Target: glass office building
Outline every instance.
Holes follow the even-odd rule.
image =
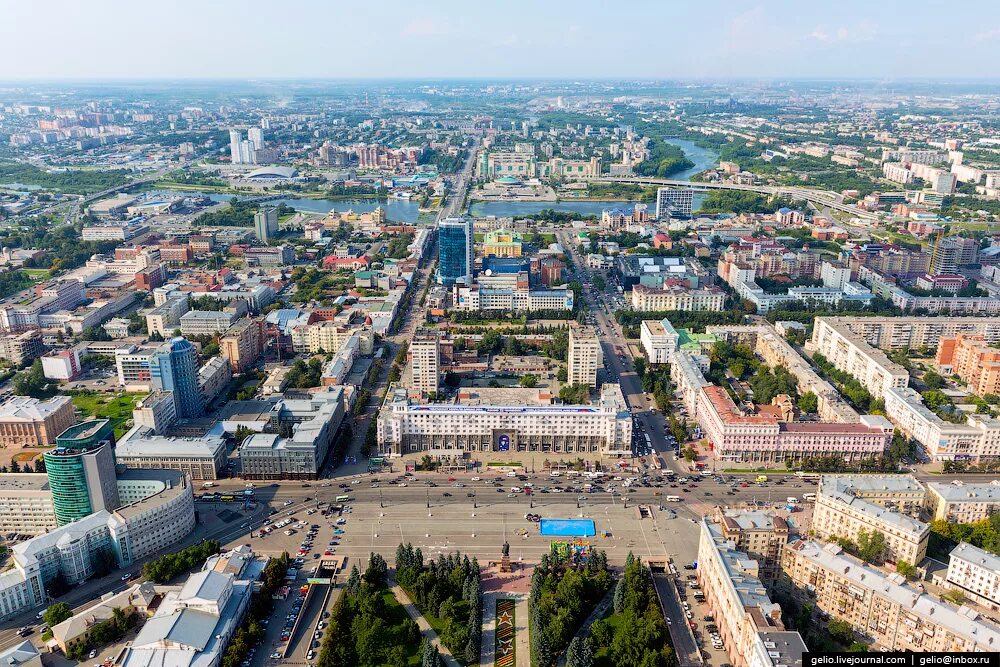
[[[457,283],[472,285],[472,278],[474,255],[474,242],[473,223],[472,219],[454,218],[448,218],[439,222],[438,229],[439,259],[437,280],[441,285],[451,286]]]
[[[151,385],[155,390],[173,392],[177,417],[182,418],[194,418],[202,416],[204,409],[204,402],[198,386],[198,353],[194,346],[184,337],[176,337],[165,343],[153,352],[150,364]]]
[[[93,419],[73,426],[57,436],[56,447],[43,455],[52,496],[57,525],[62,526],[101,510],[113,511],[120,506],[113,449],[114,438],[113,427],[108,419]]]

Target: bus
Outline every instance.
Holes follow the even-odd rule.
[[[341,503],[349,502],[351,500],[349,496],[347,495],[338,495],[335,500],[336,502]]]
[[[232,502],[236,499],[234,495],[230,494],[224,494],[226,495],[222,495],[218,498],[223,502]]]
[[[673,495],[669,495],[664,498],[668,502],[681,502],[681,497],[679,496]]]
[[[759,483],[764,483],[768,481],[768,480],[767,476],[763,475],[759,475],[758,477],[757,475],[756,482]]]
[[[804,502],[814,502],[816,499],[816,494],[814,493],[803,493],[802,498]]]

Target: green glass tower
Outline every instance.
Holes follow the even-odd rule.
[[[57,524],[62,526],[101,510],[113,511],[119,506],[113,449],[114,435],[109,419],[87,421],[70,427],[56,438],[57,446],[44,454],[47,475],[52,493],[53,503]]]

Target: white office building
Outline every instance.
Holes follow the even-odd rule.
[[[640,342],[650,364],[666,364],[671,362],[678,345],[679,335],[667,318],[659,321],[651,320],[643,320],[640,326]]]

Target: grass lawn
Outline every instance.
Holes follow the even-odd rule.
[[[147,394],[142,393],[102,394],[98,393],[71,393],[75,408],[83,415],[111,419],[116,438],[122,436],[128,429],[127,424],[132,418],[132,411],[138,401]]]
[[[386,611],[384,620],[386,624],[394,628],[401,626],[404,621],[408,618],[408,614],[401,604],[397,601],[390,590],[386,590],[383,594],[383,599],[386,606]],[[418,643],[415,645],[405,645],[407,660],[405,664],[415,667],[419,667],[421,663],[420,647]]]
[[[50,277],[50,273],[49,269],[35,268],[24,268],[20,270],[34,280],[45,280]]]

